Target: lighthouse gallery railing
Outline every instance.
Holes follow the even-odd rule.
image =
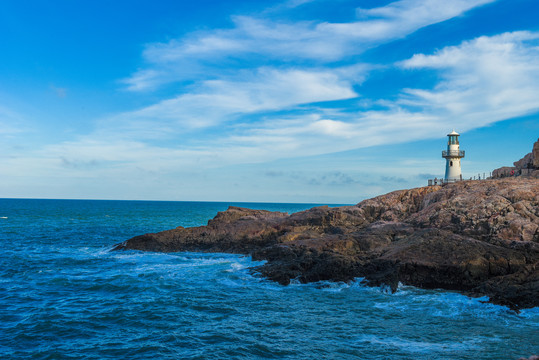
[[[451,150],[447,151],[446,150],[442,151],[442,157],[458,157],[463,158],[465,155],[465,151],[463,150]]]

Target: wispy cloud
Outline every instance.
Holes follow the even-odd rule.
[[[539,54],[539,32],[513,32],[490,37],[483,36],[463,43],[457,46],[447,47],[431,55],[418,54],[399,64],[405,69],[424,69],[438,72],[442,80],[432,89],[406,89],[398,104],[405,106],[415,106],[427,113],[435,113],[446,119],[452,119],[452,123],[462,129],[467,129],[486,125],[497,121],[527,114],[539,110],[537,99],[539,95],[539,65],[537,61]]]
[[[534,113],[539,110],[539,65],[536,60],[539,56],[539,33],[529,32],[513,32],[490,37],[481,37],[442,49],[433,54],[419,54],[397,64],[404,72],[415,71],[435,71],[441,80],[431,89],[404,88],[395,101],[384,100],[380,102],[386,109],[363,111],[332,111],[330,116],[325,117],[323,109],[311,109],[311,114],[286,121],[268,120],[263,124],[255,124],[239,139],[243,144],[254,143],[261,147],[265,144],[274,144],[274,154],[282,154],[275,145],[291,143],[296,144],[295,154],[312,155],[404,141],[410,141],[435,137],[447,130],[448,123],[462,131],[484,126],[502,120]]]
[[[57,87],[53,85],[50,85],[50,89],[55,93],[57,97],[61,98],[65,98],[67,95],[67,89],[65,88]]]
[[[385,41],[403,37],[423,27],[450,19],[461,14],[466,11],[478,6],[493,2],[493,0],[456,0],[452,1],[428,0],[403,0],[394,2],[382,7],[367,9],[356,9],[358,17],[362,20],[356,22],[339,24],[325,23],[320,25],[321,28],[331,33],[337,34],[366,42],[377,41]]]
[[[482,126],[504,119],[524,115],[539,109],[536,100],[539,96],[538,32],[515,32],[465,41],[458,45],[446,47],[432,54],[417,54],[394,65],[403,72],[424,71],[436,71],[440,80],[432,89],[405,88],[395,100],[372,100],[379,104],[380,110],[363,110],[350,104],[344,108],[335,107],[331,101],[354,98],[358,96],[350,79],[359,79],[365,75],[362,67],[340,68],[329,70],[279,70],[264,68],[254,71],[246,71],[232,79],[206,81],[191,92],[140,110],[123,114],[107,122],[109,127],[115,126],[119,137],[138,138],[137,144],[130,142],[127,148],[110,149],[106,152],[125,151],[135,155],[132,160],[148,159],[147,166],[152,167],[150,158],[169,159],[171,164],[194,164],[190,159],[196,159],[196,166],[218,166],[229,164],[265,162],[281,158],[318,155],[385,144],[404,142],[436,137],[445,132],[449,123],[462,131]],[[219,131],[196,132],[196,140],[180,140],[171,148],[156,148],[145,144],[145,140],[218,126]]]
[[[50,156],[59,159],[59,164],[90,164],[124,169],[136,167],[150,171],[168,171],[172,169],[223,166],[233,164],[268,162],[282,158],[318,155],[385,144],[404,142],[435,137],[447,130],[448,123],[463,131],[507,118],[526,114],[539,109],[536,100],[539,96],[538,33],[528,32],[515,32],[465,41],[458,45],[444,48],[432,54],[418,54],[394,65],[403,72],[420,71],[436,71],[441,80],[432,88],[424,89],[405,88],[397,99],[380,101],[382,109],[365,111],[353,106],[341,109],[324,103],[314,104],[313,101],[329,101],[353,98],[357,95],[342,69],[313,71],[262,69],[225,80],[207,81],[189,93],[134,112],[123,114],[102,124],[100,132],[80,140],[49,148]],[[157,146],[148,140],[161,139],[171,134],[178,140],[174,143]],[[196,131],[196,138],[176,136],[182,131]],[[218,127],[217,131],[198,131],[204,127]],[[283,113],[278,111],[288,107],[290,111]],[[352,73],[360,77],[356,68]]]
[[[38,104],[29,90],[21,103],[31,104],[23,117],[0,105],[0,144],[2,168],[10,170],[8,188],[19,186],[20,179],[27,179],[37,194],[41,193],[43,176],[59,195],[69,186],[74,194],[87,193],[78,184],[95,187],[97,195],[103,191],[102,182],[114,183],[114,189],[106,185],[111,197],[131,186],[131,199],[146,191],[151,199],[155,180],[170,186],[161,192],[166,199],[172,188],[183,198],[196,188],[198,199],[209,199],[208,190],[225,198],[229,187],[239,186],[238,193],[246,199],[273,187],[273,193],[310,196],[340,189],[343,199],[362,187],[375,194],[404,184],[417,185],[417,172],[437,174],[440,158],[428,161],[414,153],[400,153],[394,144],[441,137],[453,126],[460,132],[539,111],[539,32],[524,31],[495,34],[496,24],[489,25],[489,36],[477,36],[485,19],[505,7],[494,3],[488,12],[478,8],[496,0],[411,0],[368,2],[374,8],[357,8],[351,0],[286,0],[254,13],[230,16],[230,27],[212,28],[210,16],[205,30],[187,33],[173,40],[146,44],[137,69],[121,82],[121,92],[114,94],[92,122],[66,113],[95,105],[95,100],[70,95],[56,104]],[[24,124],[33,123],[34,137],[19,136]],[[67,94],[66,89],[50,85],[47,102],[54,91],[60,98]],[[439,26],[435,24],[466,15],[471,17]],[[385,158],[369,147],[378,146],[380,150],[392,153]],[[40,136],[43,128],[56,136]],[[285,192],[282,183],[295,186]],[[168,39],[170,34],[151,34]],[[507,23],[500,32],[512,28]],[[23,196],[28,187],[20,186]],[[328,6],[339,7],[326,12]],[[421,50],[413,49],[420,42]],[[444,42],[437,43],[439,34]]]
[[[228,152],[219,146],[232,149],[230,154],[237,154],[248,149],[251,157],[263,161],[270,157],[312,155],[380,144],[398,137],[401,131],[413,130],[416,138],[430,134],[439,129],[442,118],[436,114],[413,111],[404,104],[406,97],[412,96],[413,89],[404,93],[399,102],[385,101],[386,110],[362,112],[348,109],[340,109],[336,102],[360,97],[361,85],[371,69],[378,68],[380,64],[361,64],[353,57],[369,48],[385,42],[404,37],[420,28],[458,16],[473,8],[494,0],[456,0],[449,4],[442,0],[402,0],[380,7],[368,9],[349,9],[356,12],[357,20],[349,23],[337,23],[321,20],[290,22],[278,21],[260,16],[233,16],[233,28],[197,32],[163,43],[148,44],[143,55],[148,65],[125,81],[131,91],[150,90],[168,82],[192,79],[193,83],[182,87],[179,94],[144,108],[120,114],[102,121],[102,128],[142,140],[165,138],[188,132],[197,131],[197,140],[211,138],[212,150],[224,155]],[[285,7],[308,6],[311,1],[294,1],[284,3]],[[214,129],[221,126],[218,132],[202,133],[202,129]],[[363,140],[359,143],[355,140],[360,134]]]
[[[126,126],[132,127],[134,123],[142,122],[146,124],[153,123],[168,124],[162,129],[169,134],[172,128],[181,131],[197,128],[203,128],[218,125],[224,122],[228,122],[242,115],[251,114],[264,111],[278,111],[309,103],[348,99],[358,96],[353,89],[352,82],[361,82],[363,67],[356,66],[333,70],[307,69],[288,69],[260,68],[253,71],[248,70],[242,71],[230,78],[215,80],[207,80],[192,87],[191,91],[142,109],[120,115],[111,122],[116,123],[121,120],[125,121]]]
[[[242,67],[257,67],[267,59],[286,64],[303,61],[319,64],[344,60],[348,57],[359,54],[378,44],[403,37],[423,27],[455,17],[475,7],[494,1],[495,0],[457,0],[449,2],[442,0],[401,0],[382,7],[367,9],[355,9],[359,20],[347,23],[333,23],[320,20],[293,22],[282,22],[250,16],[233,16],[233,28],[198,32],[164,43],[148,44],[143,54],[148,66],[124,81],[130,91],[150,90],[164,83],[186,79],[197,79],[203,76],[213,77],[237,66],[236,59],[242,59]],[[286,4],[299,6],[307,1],[295,1]]]

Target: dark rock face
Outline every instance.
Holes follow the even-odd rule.
[[[268,260],[265,264],[252,270],[270,279],[286,285],[294,278],[304,283],[323,280],[348,281],[363,276],[370,285],[386,284],[395,290],[399,282],[424,288],[441,288],[463,292],[470,295],[488,295],[492,302],[509,306],[514,309],[539,306],[539,179],[519,177],[493,180],[459,182],[442,187],[434,186],[398,191],[364,201],[356,205],[335,208],[319,207],[290,215],[282,213],[232,207],[220,213],[205,226],[190,228],[178,228],[158,233],[138,236],[116,246],[117,250],[126,249],[169,252],[184,251],[219,252],[250,254],[256,260]]]

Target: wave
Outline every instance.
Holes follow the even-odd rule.
[[[386,337],[380,336],[363,334],[354,339],[354,342],[362,342],[380,346],[398,349],[408,353],[421,353],[446,352],[463,351],[476,350],[480,348],[480,345],[483,340],[479,338],[461,341],[448,341],[434,342],[414,340],[406,339],[402,337],[398,337],[390,336]]]

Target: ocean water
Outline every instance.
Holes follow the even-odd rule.
[[[294,284],[284,287],[250,274],[248,268],[260,264],[245,256],[224,254],[111,252],[111,246],[139,234],[159,231],[179,226],[200,226],[229,205],[293,212],[312,207],[305,204],[228,204],[224,203],[0,199],[0,359],[448,359],[514,359],[539,353],[539,309],[527,309],[518,314],[505,308],[447,291],[429,291],[403,286],[393,295],[383,289],[362,286],[358,281],[350,284],[338,283]]]

